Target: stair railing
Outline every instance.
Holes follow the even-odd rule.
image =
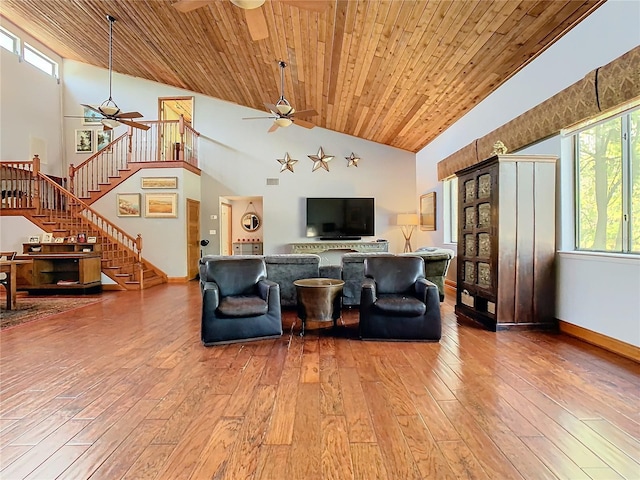
[[[79,198],[89,198],[92,192],[100,191],[101,185],[110,183],[110,178],[119,177],[120,171],[129,169],[129,164],[137,164],[149,162],[159,162],[176,161],[185,162],[198,168],[198,138],[200,134],[191,127],[181,115],[179,120],[141,122],[150,127],[147,131],[130,127],[127,131],[98,152],[92,155],[79,165],[69,167],[69,187],[71,192]]]
[[[130,271],[141,282],[140,264],[142,257],[142,240],[140,235],[134,238],[112,223],[70,192],[51,180],[42,173],[38,173],[37,178],[38,187],[40,192],[39,203],[36,207],[37,214],[45,222],[55,223],[67,230],[72,235],[83,233],[88,237],[96,237],[101,239],[103,267],[113,267],[118,266]],[[117,248],[115,244],[122,246],[124,248]]]
[[[100,191],[100,184],[109,184],[110,177],[119,177],[119,171],[127,169],[128,147],[128,133],[124,133],[98,152],[88,158],[83,162],[77,166],[69,165],[69,180],[70,190],[75,196],[87,199],[92,191]]]

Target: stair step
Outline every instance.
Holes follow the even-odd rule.
[[[118,169],[118,171],[123,172],[127,171],[131,171],[131,169],[129,168],[121,168],[123,169]]]
[[[118,270],[122,267],[116,266],[103,266],[102,269],[105,270]]]
[[[132,275],[125,273],[117,273],[116,272],[115,277],[129,277]]]
[[[41,223],[44,225],[56,225],[58,222],[45,221]]]
[[[40,214],[33,214],[32,217],[37,218],[44,218],[48,217],[48,215]]]
[[[139,285],[140,283],[141,282],[137,281],[129,280],[131,281],[126,281],[125,284],[134,285]]]

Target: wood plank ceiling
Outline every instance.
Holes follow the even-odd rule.
[[[262,5],[269,32],[268,39],[252,41],[244,19],[244,11],[227,0],[214,0],[189,13],[179,13],[168,0],[1,0],[0,13],[61,56],[104,68],[108,68],[108,13],[118,19],[114,26],[113,68],[117,72],[164,83],[264,111],[264,102],[275,102],[279,96],[279,71],[277,60],[284,60],[290,65],[285,71],[285,96],[297,110],[315,109],[320,115],[308,119],[318,126],[411,151],[417,152],[520,69],[602,4],[602,0],[457,0],[453,1],[431,0],[330,0],[323,14],[271,0]]]

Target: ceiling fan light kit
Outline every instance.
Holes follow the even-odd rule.
[[[233,4],[243,9],[248,10],[249,10],[261,7],[265,2],[265,0],[230,0]]]

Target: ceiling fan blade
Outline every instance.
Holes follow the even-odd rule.
[[[211,3],[211,0],[180,0],[172,5],[175,9],[183,13],[186,13]]]
[[[256,41],[268,38],[269,34],[265,18],[263,13],[262,8],[254,8],[256,9],[244,10],[244,11],[248,29],[252,40]]]
[[[81,106],[85,107],[95,112],[101,114],[99,115],[103,115],[103,112],[99,110],[99,109],[92,106],[91,105],[81,104]]]
[[[315,126],[313,123],[305,121],[300,119],[294,118],[293,121],[295,124],[305,128],[310,129],[314,128]]]
[[[245,120],[250,119],[269,119],[274,120],[278,117],[244,117],[241,119]]]
[[[118,119],[119,122],[132,127],[137,128],[144,130],[148,130],[151,126],[144,124],[141,123],[123,119]]]
[[[278,111],[277,107],[273,104],[265,102],[264,104],[266,108],[270,111],[274,113],[277,113]]]
[[[318,114],[318,112],[313,109],[307,109],[309,110],[297,111],[294,114],[295,117],[304,116],[317,116]]]
[[[274,122],[268,131],[268,133],[271,133],[276,131],[279,127],[279,125],[275,122]]]
[[[112,127],[108,126],[107,124],[103,124],[103,131],[107,131],[112,130]]]
[[[124,113],[117,114],[116,113],[115,118],[119,119],[123,118],[127,119],[134,118],[140,118],[144,116],[138,112],[122,112]]]
[[[331,2],[327,0],[279,0],[281,3],[292,6],[320,13],[322,13],[330,6]]]

